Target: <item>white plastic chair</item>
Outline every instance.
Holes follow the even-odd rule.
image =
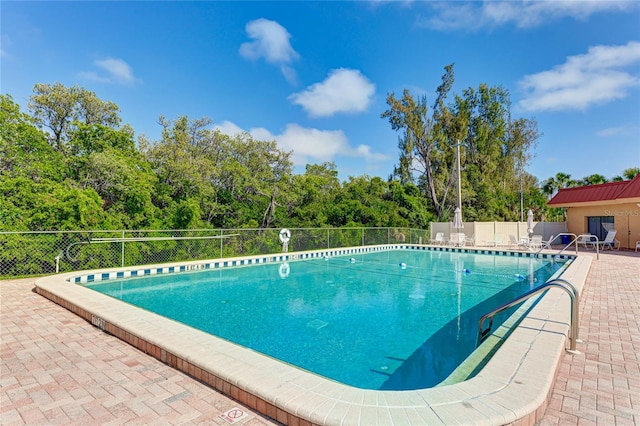
[[[475,234],[470,237],[464,237],[463,246],[469,245],[470,246],[475,246]]]
[[[578,240],[575,242],[579,245],[581,245],[586,249],[593,249],[595,244],[595,240],[593,239],[593,235],[589,234],[583,234],[578,237]]]
[[[619,243],[615,238],[617,231],[613,230],[608,232],[604,240],[597,243],[601,250],[603,250],[607,247],[612,250],[617,242],[619,244]],[[619,245],[618,246],[619,249]]]
[[[543,243],[542,239],[542,235],[533,235],[529,241],[528,246],[529,250],[538,250],[542,248]]]
[[[503,235],[501,234],[496,234],[494,235],[494,239],[493,241],[488,243],[489,246],[499,247],[504,245],[503,240]]]
[[[438,245],[444,244],[445,241],[443,232],[437,232],[435,238],[429,240],[431,244],[432,243]]]

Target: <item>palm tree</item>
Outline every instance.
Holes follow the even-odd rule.
[[[572,187],[576,186],[576,181],[571,179],[570,175],[562,172],[558,172],[555,176],[548,179],[543,182],[542,190],[550,199],[559,189]]]
[[[599,184],[606,183],[609,181],[603,175],[599,174],[593,174],[583,178],[580,182],[581,186],[588,185],[594,185]]]
[[[640,167],[633,167],[631,168],[625,169],[623,172],[623,176],[628,180],[634,179],[636,175],[640,174]]]
[[[640,168],[638,167],[632,167],[634,168],[629,168],[624,170],[622,175],[618,175],[612,178],[611,181],[614,182],[618,182],[627,180],[631,180],[640,173]]]

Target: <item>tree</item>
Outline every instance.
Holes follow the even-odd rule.
[[[289,218],[298,226],[311,226],[320,227],[329,225],[329,212],[341,187],[336,166],[334,162],[326,162],[321,164],[306,164],[305,174],[293,176],[290,191],[292,193],[287,210],[289,211]]]
[[[245,133],[231,137],[209,127],[213,121],[206,117],[196,120],[182,116],[173,121],[160,117],[160,123],[163,127],[162,139],[154,143],[144,140],[138,141],[142,151],[151,164],[158,178],[155,203],[159,208],[173,211],[180,205],[181,217],[188,217],[183,214],[186,208],[194,211],[195,201],[198,205],[199,220],[218,227],[259,226],[265,227],[273,225],[277,215],[277,207],[283,203],[291,177],[292,166],[289,153],[280,151],[274,141],[256,141],[249,134]]]
[[[399,141],[400,153],[400,164],[395,171],[402,184],[410,182],[406,175],[417,173],[417,182],[428,198],[432,210],[439,219],[447,217],[454,204],[447,201],[449,191],[458,178],[456,167],[456,144],[460,147],[461,166],[460,177],[465,216],[469,220],[481,220],[512,217],[514,209],[509,207],[507,200],[519,193],[523,166],[530,157],[529,151],[536,145],[539,135],[536,121],[522,118],[516,120],[511,117],[509,93],[503,87],[491,87],[482,83],[478,89],[468,88],[449,105],[446,101],[454,81],[453,65],[447,65],[430,116],[425,96],[416,101],[406,89],[401,99],[396,99],[393,93],[388,95],[387,104],[391,107],[380,116],[388,119],[393,129],[403,131]]]
[[[520,218],[519,194],[526,189],[524,185],[527,180],[524,164],[530,159],[530,152],[535,146],[539,137],[536,121],[523,118],[513,119],[511,115],[509,93],[502,86],[490,87],[482,83],[477,89],[469,88],[464,91],[462,96],[456,96],[455,115],[464,119],[458,120],[465,128],[466,132],[463,141],[464,162],[463,185],[466,190],[463,198],[465,205],[465,215],[468,220],[486,220],[500,218],[511,220]]]
[[[10,96],[0,95],[0,173],[5,177],[25,176],[36,181],[44,179],[50,179],[61,182],[65,174],[65,166],[62,156],[49,146],[46,139],[46,135],[35,127],[34,120],[26,114],[21,113],[19,107]]]
[[[612,179],[612,181],[616,181],[631,180],[637,175],[640,174],[640,167],[633,167],[624,170],[621,176],[617,176]]]
[[[267,228],[275,222],[277,207],[286,203],[288,189],[291,183],[292,165],[290,158],[291,153],[279,150],[275,141],[257,141],[247,133],[241,133],[231,139],[231,146],[230,157],[226,157],[223,163],[222,173],[235,189],[234,193],[236,200],[241,203],[252,207],[253,213],[248,217],[241,219],[240,225],[249,219],[257,220],[261,228]]]
[[[69,156],[68,160],[73,178],[82,189],[93,188],[103,200],[103,209],[116,217],[123,227],[130,228],[147,227],[153,223],[157,214],[155,207],[152,202],[155,184],[157,179],[150,165],[136,148],[133,136],[133,130],[126,126],[118,130],[99,124],[87,124],[77,123],[77,127],[73,130],[69,144]]]
[[[381,114],[381,118],[387,118],[393,130],[402,131],[402,135],[399,140],[400,156],[400,164],[398,174],[402,183],[410,183],[414,181],[409,176],[417,172],[419,175],[420,185],[424,187],[436,216],[441,219],[448,191],[453,181],[452,169],[451,142],[446,132],[452,128],[450,121],[451,114],[445,106],[444,102],[453,83],[453,65],[448,65],[442,78],[442,83],[437,90],[437,96],[433,114],[429,118],[427,100],[425,95],[416,100],[407,89],[404,90],[402,98],[398,100],[393,93],[388,94],[387,103],[390,108]]]
[[[606,183],[608,182],[607,178],[600,174],[593,174],[583,178],[583,179],[578,182],[577,181],[577,186],[593,185]]]
[[[624,170],[623,172],[623,176],[627,179],[630,180],[634,178],[639,174],[640,174],[640,167],[632,167],[634,168],[629,168]]]
[[[66,152],[66,145],[70,139],[70,134],[76,122],[87,124],[99,124],[113,128],[118,127],[120,123],[119,108],[115,103],[101,100],[92,92],[78,86],[67,87],[60,83],[48,84],[37,83],[34,87],[34,94],[30,97],[29,108],[35,120],[36,124],[52,131],[49,139],[52,146],[59,152]]]
[[[221,157],[227,149],[228,141],[223,135],[210,132],[207,127],[212,124],[211,120],[205,117],[197,120],[190,120],[187,116],[182,116],[173,121],[167,119],[161,116],[158,121],[163,128],[161,141],[150,142],[143,138],[139,140],[140,151],[150,163],[157,177],[157,187],[155,193],[154,203],[161,209],[165,209],[173,203],[192,198],[196,198],[204,203],[200,210],[211,215],[216,208],[216,192],[213,185],[220,181],[220,165]]]
[[[559,189],[573,187],[577,185],[576,181],[571,179],[570,175],[562,172],[558,172],[554,177],[549,178],[543,182],[542,190],[550,199]]]

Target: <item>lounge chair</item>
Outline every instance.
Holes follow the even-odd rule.
[[[443,232],[437,232],[435,237],[434,239],[430,239],[429,242],[436,245],[440,245],[444,244],[445,241],[444,234]]]
[[[604,240],[602,241],[597,242],[598,245],[601,250],[605,250],[607,247],[612,250],[615,248],[615,244],[617,243],[619,249],[619,241],[615,239],[615,238],[617,231],[613,230],[608,232]]]

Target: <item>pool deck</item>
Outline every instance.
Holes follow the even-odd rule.
[[[248,407],[256,404],[255,400],[243,405],[95,327],[83,319],[33,292],[35,279],[0,281],[1,306],[0,325],[1,339],[0,424],[153,424],[230,424],[219,416],[236,406],[248,414],[237,424],[252,425],[278,424]],[[582,292],[580,336],[584,342],[578,344],[579,355],[561,354],[561,360],[545,413],[538,424],[640,424],[640,280],[640,252],[606,252],[596,261],[594,253],[585,253],[594,258]],[[370,420],[389,424],[381,416]]]

